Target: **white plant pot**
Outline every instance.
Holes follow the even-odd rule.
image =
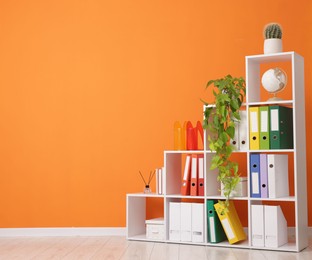
[[[267,54],[281,52],[283,51],[282,41],[283,40],[274,38],[275,39],[265,39],[264,42],[264,54]]]

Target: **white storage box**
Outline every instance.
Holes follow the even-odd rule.
[[[230,196],[231,197],[247,197],[247,177],[240,177],[240,180],[235,189],[236,190],[233,190]],[[223,185],[221,182],[221,196],[224,196],[223,191]]]
[[[148,220],[145,221],[146,225],[146,235],[147,239],[160,240],[165,240],[164,220],[164,219],[165,218],[157,218]]]

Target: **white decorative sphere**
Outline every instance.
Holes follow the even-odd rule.
[[[272,93],[276,93],[282,90],[286,87],[287,81],[287,75],[282,69],[278,68],[274,68],[266,71],[263,75],[261,81],[263,86],[268,92]]]

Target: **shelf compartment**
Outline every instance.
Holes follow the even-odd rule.
[[[288,241],[286,244],[282,245],[279,247],[271,247],[253,246],[251,240],[251,247],[255,249],[262,249],[280,251],[288,251],[297,252],[299,251],[298,247],[297,238],[297,229],[295,224],[296,222],[295,206],[295,202],[293,201],[286,201],[270,200],[272,201],[265,200],[261,201],[254,200],[250,201],[251,205],[250,206],[254,205],[275,206],[280,206],[284,216],[287,222],[287,235]],[[250,236],[252,236],[252,225],[250,228]],[[250,220],[252,224],[252,215],[250,212]]]
[[[145,223],[146,219],[150,219],[160,217],[164,217],[164,198],[156,196],[143,196],[143,194],[128,194],[127,197],[127,219],[126,217],[127,223],[127,239],[140,240],[151,240],[146,238],[146,225]],[[152,239],[158,241],[164,241],[165,240],[160,240]]]
[[[302,57],[294,52],[286,52],[282,53],[279,53],[267,55],[262,55],[246,56],[246,77],[247,95],[246,99],[248,105],[259,102],[263,102],[273,96],[270,94],[261,86],[261,77],[265,71],[271,68],[279,67],[285,71],[288,79],[286,87],[283,91],[278,93],[278,97],[282,98],[287,102],[295,97],[294,90],[294,86],[298,87],[297,86],[295,76],[296,72],[295,70],[300,66],[296,66],[299,61],[302,60]]]
[[[180,197],[184,197],[181,194],[181,187],[182,187],[184,171],[187,155],[195,155],[193,154],[199,155],[199,154],[203,155],[203,152],[191,153],[191,151],[187,152],[188,153],[165,152],[165,157],[166,179],[166,196]],[[202,196],[190,196],[193,197],[204,197]],[[191,170],[190,168],[190,176],[191,174],[192,168]]]

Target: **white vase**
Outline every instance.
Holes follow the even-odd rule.
[[[280,39],[273,38],[271,39],[265,39],[264,42],[264,54],[267,54],[281,52],[283,51],[282,40]]]

